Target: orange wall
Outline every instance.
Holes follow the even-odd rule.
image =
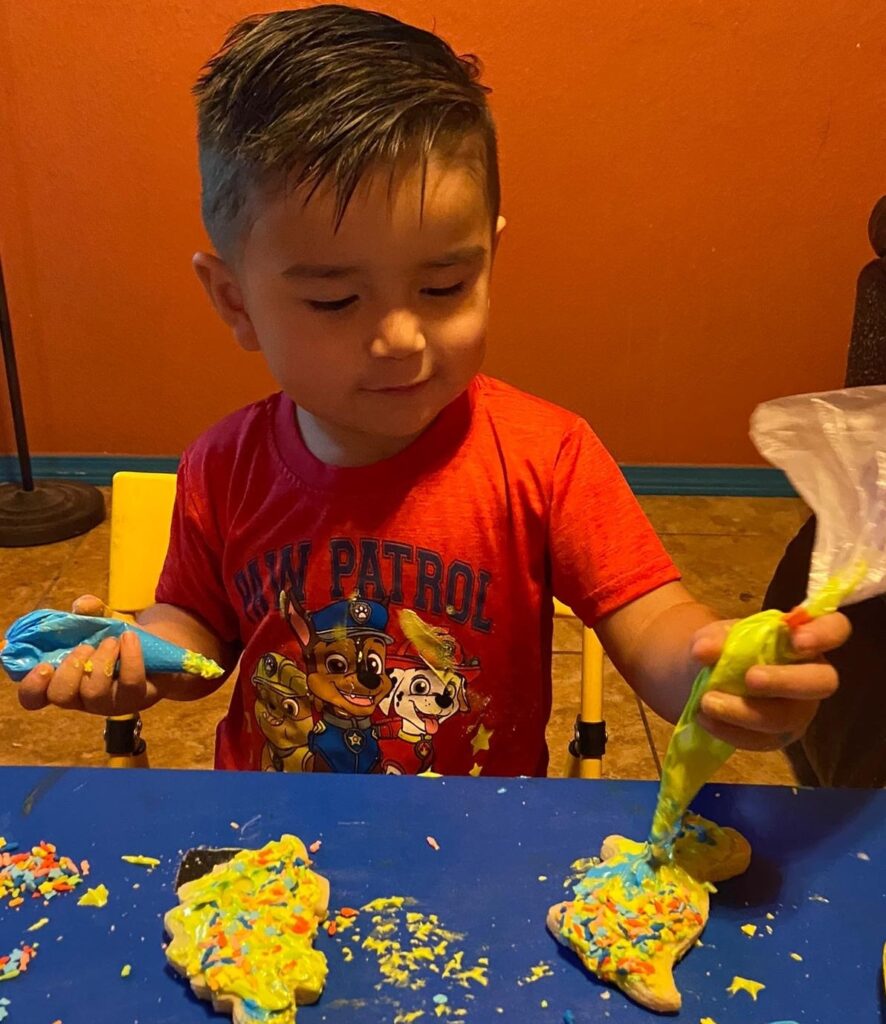
[[[496,273],[489,371],[586,414],[621,460],[637,462],[743,463],[755,461],[745,430],[751,407],[768,396],[840,385],[850,325],[856,272],[869,257],[864,228],[872,202],[886,190],[886,7],[881,0],[673,0],[667,4],[640,0],[379,0],[384,10],[442,33],[458,49],[478,52],[485,61],[502,142],[504,208],[509,224]],[[0,238],[33,448],[38,453],[174,453],[214,419],[272,388],[259,360],[238,351],[210,310],[189,267],[190,253],[205,242],[198,217],[191,82],[232,21],[257,8],[251,0],[160,0],[122,5],[116,0],[49,0],[40,4],[0,0],[0,150]],[[0,394],[0,450],[12,451],[12,429]]]

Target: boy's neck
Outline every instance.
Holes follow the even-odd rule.
[[[404,437],[384,437],[346,429],[320,419],[296,405],[297,420],[304,444],[314,457],[328,465],[339,467],[357,467],[374,464],[394,456],[411,444],[423,431]]]

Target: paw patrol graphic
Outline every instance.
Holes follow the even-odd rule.
[[[262,751],[261,770],[290,771],[302,771],[304,757],[307,752],[307,738],[314,724],[305,676],[295,663],[281,654],[272,652],[264,655],[258,660],[252,680],[255,687],[255,717],[267,742]]]
[[[384,604],[357,596],[331,604],[314,613],[306,611],[288,593],[280,595],[280,610],[300,645],[305,665],[307,688],[319,709],[319,714],[307,741],[304,770],[350,773],[364,773],[380,771],[380,753],[377,730],[370,719],[394,685],[385,667],[386,648],[394,640],[386,632],[388,612]]]
[[[467,713],[470,709],[467,693],[468,678],[481,670],[477,659],[466,661],[459,643],[445,630],[429,627],[412,611],[403,611],[400,618],[404,633],[413,636],[387,657],[395,687],[380,709],[389,717],[381,728],[382,770],[389,774],[419,774],[433,767],[434,739],[442,724],[457,713]]]

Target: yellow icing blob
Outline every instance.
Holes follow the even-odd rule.
[[[212,660],[197,652],[187,650],[182,658],[182,667],[185,672],[200,676],[206,679],[218,678],[224,674],[223,668]]]
[[[740,991],[744,991],[751,995],[752,999],[756,1002],[758,993],[766,987],[764,984],[756,981],[738,976],[734,976],[732,982],[726,991],[733,995]]]
[[[162,862],[157,858],[141,855],[122,855],[121,860],[130,864],[147,867],[152,869]]]
[[[88,889],[78,901],[78,906],[89,906],[99,908],[106,906],[108,900],[109,892],[103,883],[96,887]]]
[[[256,851],[245,851],[203,877],[183,885],[179,891],[180,905],[166,914],[166,927],[172,937],[166,956],[177,970],[196,980],[216,1002],[225,997],[241,999],[240,1018],[267,1024],[294,1024],[297,1003],[317,1001],[325,983],[327,965],[325,955],[312,945],[325,910],[328,891],[325,881],[309,869],[310,862],[304,844],[294,836],[286,835]]]
[[[542,961],[531,967],[529,973],[518,981],[518,986],[533,983],[547,977],[552,977],[553,973],[550,964]]]

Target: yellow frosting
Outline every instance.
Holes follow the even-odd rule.
[[[223,668],[212,660],[194,651],[187,650],[182,658],[182,667],[184,671],[208,679],[215,679],[224,674]]]
[[[130,864],[147,867],[152,869],[160,864],[160,860],[158,858],[142,855],[122,855],[121,860]]]
[[[103,883],[96,887],[88,889],[78,901],[78,906],[89,906],[99,908],[106,906],[108,900],[109,892]]]
[[[256,851],[245,851],[212,872],[181,887],[179,894],[182,903],[167,914],[166,925],[173,939],[166,952],[171,963],[190,977],[199,976],[216,1000],[226,996],[242,999],[241,1016],[265,1024],[293,1024],[297,1002],[314,1002],[321,994],[327,973],[326,957],[312,946],[322,916],[326,916],[322,880],[312,872],[304,845],[294,836],[286,835]]]
[[[762,983],[758,982],[751,979],[747,979],[740,976],[734,976],[732,982],[726,991],[733,995],[740,991],[744,991],[751,995],[752,999],[756,1002],[758,993],[766,986]]]
[[[707,904],[705,892],[711,887],[695,880],[678,864],[670,862],[653,867],[646,860],[644,844],[621,840],[621,851],[601,864],[590,868],[575,889],[574,900],[568,904],[559,926],[560,935],[598,977],[611,982],[623,981],[629,976],[644,977],[648,988],[654,988],[661,968],[661,956],[666,947],[679,945],[701,929]]]

